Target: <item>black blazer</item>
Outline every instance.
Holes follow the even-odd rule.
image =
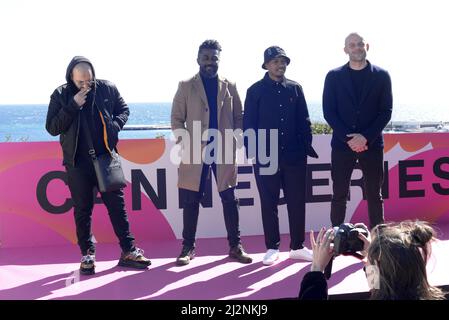
[[[327,75],[325,81],[323,95],[323,111],[324,117],[333,130],[332,142],[331,143],[332,147],[342,150],[351,150],[346,142],[348,141],[347,134],[356,133],[362,134],[368,141],[369,148],[383,148],[383,140],[382,131],[391,119],[393,99],[392,94],[391,80],[388,72],[372,64],[368,60],[369,75],[364,86],[360,100],[357,105],[355,94],[350,76],[349,63],[330,71]]]

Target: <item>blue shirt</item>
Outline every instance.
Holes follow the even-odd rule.
[[[217,107],[218,85],[218,77],[210,78],[206,78],[200,75],[205,91],[208,102],[209,108],[209,129],[218,129],[218,116]],[[212,145],[206,149],[206,154],[210,154],[211,157],[215,157],[215,153]],[[214,141],[214,137],[209,135],[207,145]]]
[[[201,79],[204,87],[208,102],[209,108],[209,129],[218,129],[218,122],[217,107],[218,85],[218,77],[210,78],[206,78],[201,75]]]

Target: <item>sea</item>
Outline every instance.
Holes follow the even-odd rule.
[[[53,137],[46,131],[45,126],[46,116],[48,108],[48,104],[17,104],[15,105],[0,105],[0,142],[41,141],[53,141],[58,140],[58,137]],[[170,124],[171,102],[151,102],[149,103],[129,103],[130,112],[130,116],[127,123],[127,127],[139,128],[153,126],[157,128],[149,130],[124,130],[120,132],[120,139],[144,139],[160,137],[170,138],[171,132],[169,129]],[[449,110],[445,107],[433,107],[400,105],[393,107],[392,121],[415,122],[433,121],[438,122],[449,122]],[[311,121],[315,123],[325,123],[322,111],[321,103],[315,102],[308,102],[308,108]]]
[[[58,136],[52,136],[46,131],[45,127],[48,105],[46,104],[28,104],[24,105],[0,105],[0,142],[40,141],[53,141],[60,140]],[[170,124],[171,103],[129,103],[130,114],[127,125],[139,126],[144,125],[153,125],[158,127],[167,128]],[[172,132],[168,129],[163,130],[122,130],[119,134],[119,139],[140,139],[153,138],[165,136],[168,137]]]

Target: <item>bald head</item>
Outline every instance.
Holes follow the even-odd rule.
[[[361,41],[362,42],[364,41],[363,37],[358,34],[359,33],[354,32],[352,33],[350,33],[345,39],[345,46],[346,46],[351,42],[357,42]]]
[[[90,64],[86,62],[81,62],[77,64],[73,67],[73,70],[77,70],[81,72],[86,72],[90,70],[91,71],[92,69]]]
[[[86,89],[90,87],[91,86],[91,82],[93,79],[93,75],[92,68],[90,64],[85,62],[80,62],[73,67],[72,74],[72,80],[78,89],[82,89],[82,88]]]
[[[357,33],[350,33],[345,40],[345,44],[344,51],[349,57],[349,61],[351,69],[359,70],[364,68],[367,64],[366,59],[367,52],[369,49],[369,44],[365,43],[364,39]]]

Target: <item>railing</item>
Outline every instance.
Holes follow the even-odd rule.
[[[125,125],[123,129],[124,130],[171,130],[171,129],[170,125]]]
[[[417,121],[391,121],[386,127],[384,131],[387,132],[449,132],[449,122],[437,122],[425,121],[421,122]]]
[[[413,121],[390,121],[384,131],[387,132],[449,132],[449,122],[423,121],[425,122]],[[158,130],[171,130],[170,125],[125,125],[123,130],[133,131],[140,130],[149,130],[153,131]],[[312,128],[314,132],[318,134],[327,133],[331,133],[331,128],[325,123],[313,123]]]

